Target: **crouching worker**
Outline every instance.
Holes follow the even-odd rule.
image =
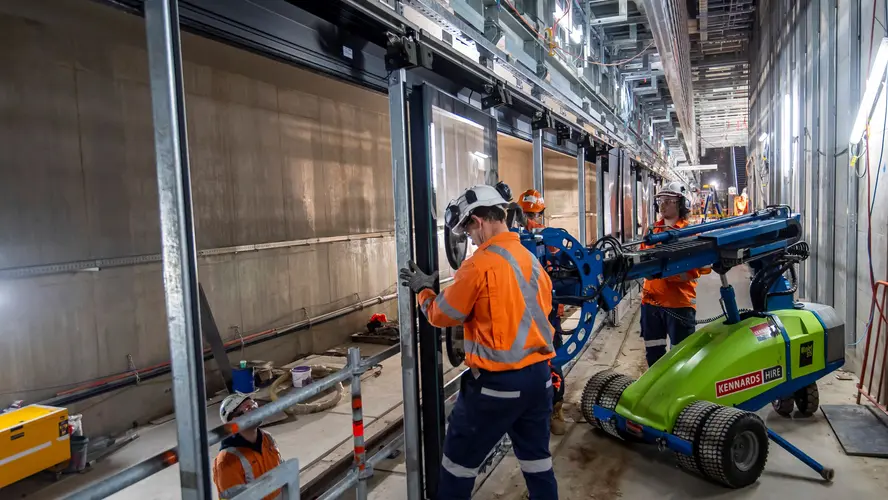
[[[213,463],[213,475],[220,499],[231,499],[246,489],[248,485],[281,463],[281,455],[271,435],[257,427],[244,429],[222,441],[220,450]],[[220,407],[220,417],[223,423],[227,423],[236,418],[257,408],[257,403],[246,394],[236,393],[226,397]],[[280,490],[263,499],[271,500],[279,496]]]
[[[530,188],[519,197],[518,203],[526,217],[525,229],[529,231],[546,228],[544,222],[545,200],[539,191]],[[563,411],[563,398],[566,389],[563,372],[560,366],[550,365],[554,385],[553,408],[550,429],[553,435],[563,435],[566,431],[566,424]],[[563,330],[561,324],[564,313],[564,306],[553,302],[553,307],[548,318],[554,329],[553,343],[554,349],[559,349],[562,345]],[[550,251],[558,251],[550,247]]]
[[[449,203],[445,215],[445,227],[457,235],[467,234],[478,248],[459,268],[451,285],[439,294],[434,293],[438,274],[426,275],[413,263],[400,272],[401,283],[417,293],[420,307],[431,324],[439,327],[464,326],[465,363],[470,369],[461,379],[461,389],[447,429],[437,499],[469,499],[484,459],[505,433],[511,438],[531,499],[557,499],[557,488],[549,446],[549,431],[553,389],[548,361],[553,357],[552,328],[547,319],[552,299],[552,283],[536,258],[521,245],[518,234],[509,231],[505,222],[507,201],[493,186],[477,185]]]
[[[667,353],[667,337],[673,348],[696,331],[696,294],[697,280],[701,275],[710,273],[712,269],[704,268],[661,279],[645,279],[644,284],[641,311],[641,333],[645,344],[646,360],[649,367]],[[685,187],[679,182],[671,182],[655,196],[661,217],[654,225],[653,232],[657,233],[670,229],[680,229],[688,226],[689,205],[685,193]]]

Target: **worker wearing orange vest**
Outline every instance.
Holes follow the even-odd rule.
[[[213,477],[220,499],[230,499],[247,489],[248,485],[257,480],[264,474],[281,464],[281,455],[274,440],[269,433],[255,427],[248,429],[243,429],[238,433],[227,438],[222,441],[220,450],[213,463]],[[227,423],[236,418],[257,408],[257,404],[247,394],[235,393],[226,397],[220,407],[220,417],[223,423]],[[280,497],[280,489],[263,499],[272,500]]]
[[[549,446],[549,430],[553,391],[548,361],[553,357],[552,328],[546,318],[552,306],[552,283],[536,258],[521,245],[518,234],[510,232],[505,222],[507,202],[495,187],[478,184],[448,204],[445,214],[445,228],[460,236],[466,233],[478,247],[456,272],[453,283],[439,294],[435,293],[438,272],[427,276],[412,262],[400,272],[401,283],[417,293],[421,309],[431,324],[441,328],[463,325],[467,371],[461,378],[461,389],[447,427],[437,499],[469,499],[477,476],[488,454],[505,433],[510,437],[532,499],[557,499],[557,488]]]
[[[735,196],[734,200],[735,208],[735,215],[742,215],[748,213],[748,195],[747,188],[744,188],[741,195]]]
[[[518,203],[527,218],[525,228],[530,231],[536,229],[544,229],[544,212],[546,207],[544,198],[537,190],[529,189],[518,198]],[[566,425],[563,412],[563,400],[565,389],[563,372],[560,366],[551,365],[553,376],[554,395],[553,400],[553,409],[550,427],[551,433],[555,435],[563,435],[566,431]],[[553,344],[556,350],[562,346],[562,340],[563,330],[560,322],[564,311],[563,305],[554,303],[548,318],[554,329]]]
[[[647,363],[650,367],[666,353],[667,337],[674,347],[696,331],[696,289],[698,276],[712,272],[708,267],[661,279],[646,279],[644,283],[641,312],[641,332],[645,345]],[[678,181],[670,183],[655,196],[662,218],[655,223],[653,232],[658,233],[668,229],[679,229],[688,226],[688,204],[683,185]]]

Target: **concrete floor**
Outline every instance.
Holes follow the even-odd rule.
[[[565,436],[551,440],[561,499],[582,499],[719,498],[804,498],[808,500],[842,498],[886,498],[888,494],[888,460],[846,457],[821,412],[809,419],[785,419],[777,415],[768,407],[758,412],[769,426],[820,462],[837,470],[833,484],[822,483],[819,476],[779,447],[771,445],[766,470],[756,485],[740,490],[729,490],[679,470],[670,453],[660,453],[652,446],[624,443],[595,431],[583,420],[578,407],[582,390],[588,378],[600,370],[612,367],[633,377],[640,375],[646,367],[638,323],[637,306],[621,328],[607,330],[597,337],[568,379],[568,392],[566,396],[566,413],[571,423]],[[494,472],[480,488],[474,498],[481,500],[516,500],[524,498],[526,491],[516,460],[510,455]],[[819,382],[821,404],[852,404],[856,380],[840,380],[832,374]],[[702,278],[698,291],[698,318],[710,317],[720,313],[717,274]],[[729,275],[743,307],[748,306],[748,277],[738,268]]]
[[[294,421],[267,424],[264,428],[273,435],[285,460],[297,457],[300,461],[300,478],[304,485],[342,457],[353,453],[351,398],[346,394],[337,406],[322,413],[300,416]],[[67,475],[57,482],[45,475],[36,475],[3,489],[0,493],[1,499],[24,498],[36,500],[57,499],[176,445],[176,424],[174,418],[161,423],[137,429],[139,438],[112,455],[97,462],[82,474]],[[366,377],[361,381],[364,406],[365,435],[368,439],[402,417],[402,394],[400,356],[395,355],[382,363],[383,367],[378,377]],[[110,497],[114,500],[171,500],[180,498],[178,466],[172,466]],[[344,366],[346,358],[338,356],[310,356],[299,363],[320,364],[332,367]],[[372,356],[389,346],[350,343],[330,350],[345,353],[349,346],[360,346],[362,356]],[[217,402],[207,408],[208,425],[212,428],[220,424]],[[449,380],[460,372],[445,361],[445,379]],[[215,456],[218,449],[218,444],[212,448],[211,456]]]
[[[601,435],[584,422],[577,405],[586,380],[598,371],[611,367],[637,378],[646,368],[638,325],[638,302],[627,305],[620,327],[605,328],[591,343],[568,377],[565,410],[569,422],[567,435],[551,439],[561,499],[586,499],[711,498],[886,498],[888,491],[888,461],[845,456],[821,412],[809,419],[784,420],[768,408],[759,412],[767,424],[822,463],[837,470],[833,484],[822,483],[818,476],[783,450],[772,446],[764,475],[756,485],[742,490],[728,490],[678,470],[670,453],[659,453],[654,447],[627,444]],[[297,421],[267,427],[277,440],[285,459],[297,457],[302,461],[302,481],[308,481],[341,456],[351,453],[349,402],[347,397],[330,412],[302,417]],[[125,467],[175,444],[175,422],[170,422],[140,430],[141,438],[116,454],[100,462],[90,472],[52,484],[27,482],[3,491],[2,498],[54,499]],[[381,376],[363,381],[367,435],[371,435],[401,416],[400,360],[397,356],[386,361]],[[515,457],[509,454],[489,476],[478,482],[476,500],[522,500],[527,493]],[[403,454],[379,465],[370,483],[370,497],[375,500],[406,499]],[[179,499],[178,468],[172,467],[121,492],[113,499]],[[820,382],[822,404],[851,403],[856,380],[840,380],[832,375]],[[698,293],[698,317],[712,317],[720,312],[717,275],[702,278]],[[748,307],[748,276],[738,269],[730,274],[742,307]],[[210,425],[218,424],[217,406],[209,407]],[[371,355],[379,346],[363,345],[362,354]],[[449,379],[458,372],[445,363]],[[334,364],[336,357],[323,362]]]

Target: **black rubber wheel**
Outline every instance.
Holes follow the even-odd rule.
[[[636,380],[624,375],[620,375],[604,385],[599,397],[598,406],[611,410],[615,409],[625,389]],[[613,422],[607,421],[598,421],[599,427],[605,432],[615,437],[623,439],[623,437]]]
[[[731,488],[741,488],[755,483],[763,472],[768,456],[768,440],[766,426],[756,414],[727,407],[717,407],[703,423],[700,434],[695,446],[695,456],[697,464],[707,478]]]
[[[786,398],[779,399],[772,401],[772,407],[776,413],[784,417],[791,417],[795,406],[794,397],[790,397]]]
[[[599,405],[602,392],[605,386],[613,380],[622,376],[611,370],[604,370],[593,375],[587,382],[584,388],[581,400],[581,410],[584,417],[589,424],[596,428],[600,427],[600,422],[594,417],[593,410],[593,405]]]
[[[462,326],[445,328],[445,348],[448,359],[452,366],[456,367],[462,364],[465,360],[465,356],[463,340],[464,332]]]
[[[812,417],[819,407],[819,391],[815,382],[799,390],[794,394],[794,400],[796,407],[801,415],[805,417]]]
[[[690,442],[694,445],[702,431],[703,422],[708,419],[712,412],[721,407],[719,405],[706,401],[697,401],[685,407],[679,415],[677,419],[672,433],[676,436]],[[702,475],[702,473],[698,467],[695,455],[686,455],[676,452],[675,454],[676,460],[680,468],[692,473]]]

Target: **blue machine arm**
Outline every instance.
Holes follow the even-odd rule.
[[[518,230],[523,245],[536,255],[552,279],[554,299],[558,303],[582,307],[578,324],[557,352],[552,362],[561,366],[577,355],[593,333],[594,323],[599,310],[613,310],[622,299],[629,282],[644,278],[664,278],[708,266],[723,275],[731,268],[744,263],[756,262],[760,265],[783,254],[801,239],[800,217],[784,205],[746,215],[659,233],[648,232],[643,241],[649,249],[631,250],[639,244],[623,245],[614,237],[606,237],[586,248],[564,229],[550,228],[532,232]],[[723,280],[722,297],[728,322],[740,320],[733,289]],[[789,288],[784,278],[776,287],[782,290]]]

